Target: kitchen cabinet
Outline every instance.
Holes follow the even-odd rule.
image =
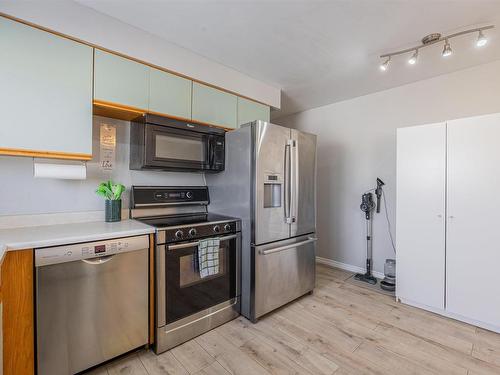
[[[238,126],[257,120],[260,120],[268,122],[270,121],[270,107],[244,98],[238,97],[238,120],[237,122]]]
[[[500,181],[500,157],[497,140],[500,136],[500,113],[411,128],[398,129],[397,164],[397,297],[404,302],[495,331],[500,333],[500,295],[487,286],[495,285],[500,255],[497,238],[497,213],[500,209],[500,201],[495,199]]]
[[[187,119],[191,119],[191,107],[192,85],[192,81],[158,69],[150,68],[149,99],[149,112],[164,114],[174,117]]]
[[[136,108],[146,111],[148,108],[149,86],[149,79],[150,67],[132,60],[110,53],[95,48],[94,89],[94,101],[108,103],[112,103],[123,106]]]
[[[192,119],[198,121],[209,124],[217,125],[229,128],[236,128],[237,124],[237,96],[193,81],[192,106]]]
[[[1,267],[2,326],[3,374],[30,375],[35,374],[35,355],[34,351],[35,345],[34,314],[34,295],[33,250],[28,249],[9,252],[5,255]]]
[[[446,123],[444,123],[398,129],[397,134],[397,249],[397,295],[402,298],[438,309],[444,309],[445,297],[445,217]]]
[[[0,92],[0,108],[4,125],[0,127],[0,154],[71,159],[91,159],[92,149],[92,85],[93,53],[91,47],[0,16],[0,48],[3,57],[0,62],[0,81],[3,88]]]
[[[500,155],[498,145],[500,134],[500,114],[491,115],[454,120],[447,123],[447,157],[448,161],[447,170],[446,294],[447,298],[447,310],[453,313],[468,317],[500,328],[500,295],[495,289],[500,261],[500,253],[498,243],[498,212],[500,212],[500,202],[498,198],[498,188],[500,184]]]

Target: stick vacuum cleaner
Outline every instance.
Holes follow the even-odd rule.
[[[372,241],[372,228],[373,212],[376,208],[376,213],[380,213],[380,202],[382,194],[382,187],[385,183],[377,177],[377,188],[375,189],[375,193],[377,201],[376,204],[373,200],[373,194],[369,192],[363,194],[360,209],[365,213],[366,225],[367,254],[366,265],[366,273],[363,274],[359,273],[354,276],[355,279],[361,281],[374,285],[377,283],[377,279],[372,274],[372,248],[373,250]]]

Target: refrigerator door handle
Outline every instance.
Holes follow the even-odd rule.
[[[291,141],[289,140],[285,146],[284,161],[284,218],[286,223],[289,224],[291,223],[290,211],[291,209],[291,180],[290,182],[291,174]]]
[[[300,242],[291,244],[276,248],[267,250],[261,250],[260,249],[259,254],[264,255],[272,254],[294,248],[302,246],[312,242],[316,242],[318,238],[314,237],[308,237],[308,239]]]
[[[298,202],[299,187],[298,172],[299,174],[298,159],[298,145],[297,140],[291,140],[290,159],[291,163],[290,184],[291,185],[290,190],[291,195],[290,202],[290,212],[291,224],[296,222]]]

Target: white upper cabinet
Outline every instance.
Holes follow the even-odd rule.
[[[446,168],[446,123],[427,125],[397,129],[397,223],[396,227],[397,251],[397,296],[411,303],[415,303],[438,309],[445,309],[445,204]]]
[[[221,126],[228,128],[237,128],[237,96],[193,81],[192,106],[192,119],[198,121],[205,123]]]
[[[2,119],[0,127],[0,153],[37,156],[41,153],[54,157],[82,159],[90,159],[92,152],[92,75],[93,53],[91,47],[5,18],[0,16],[0,87],[0,109],[2,113]]]
[[[270,107],[244,98],[238,97],[238,126],[257,120],[260,120],[268,122],[270,121]]]
[[[448,121],[448,129],[447,207],[448,211],[446,252],[447,308],[449,312],[494,326],[496,331],[500,330],[500,296],[497,285],[498,266],[500,262],[500,248],[498,239],[500,203],[498,189],[500,185],[500,155],[498,141],[500,137],[500,114],[487,115]]]
[[[94,100],[108,102],[136,108],[144,110],[148,110],[149,90],[149,79],[150,67],[132,60],[121,57],[114,54],[95,49],[94,89]]]
[[[187,119],[191,119],[192,81],[158,69],[150,68],[149,105],[149,111]]]

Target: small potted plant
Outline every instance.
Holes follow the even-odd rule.
[[[106,182],[101,182],[96,191],[97,194],[105,199],[105,222],[116,222],[121,220],[121,196],[125,189],[125,186],[121,184],[114,184],[110,179]]]

